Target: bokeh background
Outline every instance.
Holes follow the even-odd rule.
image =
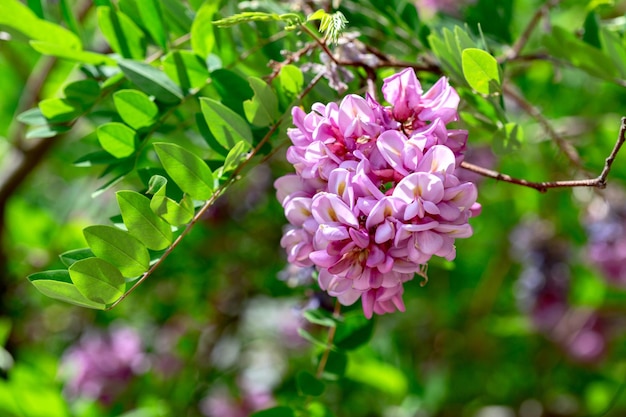
[[[324,339],[326,329],[309,324],[302,316],[304,309],[333,309],[333,302],[318,291],[311,271],[288,266],[279,242],[285,220],[272,188],[274,179],[292,170],[283,158],[285,146],[252,170],[217,202],[148,281],[111,312],[97,312],[54,301],[37,292],[25,277],[34,272],[61,267],[57,254],[85,245],[81,229],[92,224],[106,224],[116,212],[114,189],[91,197],[102,184],[101,167],[84,167],[71,163],[93,149],[93,138],[86,137],[99,122],[97,114],[44,146],[28,140],[15,116],[45,98],[57,97],[67,79],[81,77],[73,63],[42,56],[0,25],[0,384],[0,416],[57,417],[245,416],[273,405],[293,403],[298,396],[294,377],[302,368],[314,372],[317,348],[299,336],[298,327]],[[328,385],[320,400],[334,416],[366,417],[459,417],[626,416],[626,283],[626,156],[618,155],[605,190],[567,189],[544,192],[466,174],[478,184],[482,215],[472,220],[474,237],[457,241],[457,258],[454,263],[432,260],[424,287],[417,278],[405,287],[406,312],[373,318],[369,342],[349,352],[346,374]],[[505,64],[506,79],[578,152],[585,169],[597,176],[617,138],[626,100],[625,87],[547,56],[542,38],[551,25],[560,25],[582,37],[590,31],[589,15],[624,39],[626,5],[622,1],[557,1],[528,43],[526,58]],[[478,37],[477,22],[490,44],[513,45],[544,1],[418,1],[419,26],[398,11],[411,3],[344,0],[339,5],[357,39],[403,61],[426,54],[422,41],[431,33],[459,25]],[[509,116],[524,128],[524,140],[511,152],[493,152],[493,133],[476,121],[478,105],[469,88],[461,88],[460,125],[470,131],[466,161],[535,181],[585,177],[585,171],[572,166],[550,139],[540,122],[517,101],[503,98]],[[256,23],[231,29],[238,42],[221,47],[242,58],[233,68],[235,72],[269,74],[268,61],[284,59],[281,49],[296,49],[299,35],[288,33],[264,42],[281,29],[276,23]],[[96,50],[107,52],[107,46],[98,32],[93,2],[66,1],[79,18],[83,39]],[[294,10],[306,13],[327,5],[322,2],[262,2],[222,2],[223,17],[241,10]],[[313,102],[339,100],[342,87],[324,79],[302,104],[307,109]],[[50,21],[64,22],[59,1],[26,2]],[[346,91],[364,93],[358,77],[345,77]],[[430,86],[440,74],[419,73],[424,86]],[[178,1],[192,13],[198,3]],[[116,187],[132,187],[139,183],[131,178]],[[345,314],[359,314],[360,306],[343,309]],[[316,55],[306,58],[319,66]]]

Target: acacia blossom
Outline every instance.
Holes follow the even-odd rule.
[[[361,300],[366,317],[405,309],[402,298],[404,284],[421,271],[433,255],[452,260],[456,257],[455,238],[468,238],[473,233],[467,219],[480,213],[476,188],[473,183],[459,181],[456,171],[462,161],[468,131],[447,129],[446,124],[457,120],[458,95],[444,76],[428,91],[424,92],[413,70],[407,69],[384,80],[382,94],[390,106],[383,106],[370,96],[347,95],[340,103],[315,103],[308,114],[298,107],[292,109],[294,127],[287,131],[293,145],[287,151],[287,160],[294,165],[296,173],[286,175],[276,180],[277,197],[290,224],[280,242],[286,250],[289,262],[298,266],[317,268],[319,286],[346,306]]]

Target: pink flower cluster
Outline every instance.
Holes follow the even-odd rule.
[[[293,144],[287,151],[287,160],[295,166],[296,174],[289,174],[276,180],[277,196],[291,225],[282,237],[281,244],[286,250],[289,262],[301,266],[316,266],[320,287],[347,306],[361,298],[366,317],[405,309],[402,297],[404,284],[420,272],[434,254],[451,261],[456,255],[455,238],[467,238],[473,233],[467,219],[480,213],[476,187],[470,182],[461,182],[454,173],[462,160],[468,131],[447,129],[446,124],[457,119],[458,94],[443,77],[425,94],[412,68],[384,79],[382,94],[391,107],[383,106],[370,96],[347,95],[340,103],[315,103],[308,114],[296,106],[292,112],[295,128],[289,129],[288,134]]]

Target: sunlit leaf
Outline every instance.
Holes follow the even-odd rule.
[[[193,52],[182,50],[170,52],[165,58],[163,62],[165,73],[173,80],[184,89],[188,90],[192,88],[200,88],[207,84],[209,80],[209,73],[206,62]]]
[[[110,7],[104,6],[97,7],[98,24],[104,36],[113,50],[125,58],[140,59],[144,59],[146,47],[144,35],[140,28],[125,14]]]
[[[44,116],[52,123],[67,122],[76,118],[81,114],[82,110],[80,104],[73,100],[65,98],[53,98],[51,99],[46,99],[39,102],[39,108]]]
[[[219,2],[213,1],[205,1],[198,11],[191,27],[191,45],[194,52],[204,59],[211,53],[215,40],[212,21],[214,15],[219,8]]]
[[[294,65],[289,64],[282,67],[275,81],[276,88],[279,94],[281,105],[285,108],[295,100],[303,89],[304,82],[304,78],[301,70]]]
[[[141,0],[141,5],[138,9],[144,26],[152,38],[161,48],[165,49],[167,45],[167,32],[164,26],[161,13],[160,2],[156,0]]]
[[[469,48],[462,51],[462,67],[464,76],[470,86],[479,93],[487,95],[499,92],[501,91],[501,82],[497,60],[487,52],[476,48]]]
[[[77,249],[68,251],[61,254],[59,256],[60,259],[67,268],[77,261],[95,256],[92,251],[88,248],[83,248],[81,249]]]
[[[92,301],[81,294],[71,280],[68,270],[52,270],[50,271],[40,272],[29,275],[28,279],[40,292],[49,297],[83,307],[98,309],[104,309],[106,306],[102,303]]]
[[[207,164],[200,158],[194,154],[177,145],[169,143],[155,143],[154,146],[164,168],[168,174],[181,189],[192,197],[199,200],[205,200],[210,198],[213,194],[213,175]]]
[[[21,2],[17,0],[2,0],[0,3],[0,24],[18,31],[32,40],[37,40],[56,45],[68,49],[81,50],[82,46],[80,40],[75,34],[59,25],[41,19],[26,6]]]
[[[248,120],[252,124],[256,126],[268,126],[279,117],[278,104],[278,100],[276,95],[270,86],[261,79],[254,77],[250,77],[249,80],[250,85],[254,92],[252,99],[248,100],[243,103],[245,113]]]
[[[123,295],[125,287],[125,281],[119,270],[113,265],[105,260],[93,257],[77,261],[69,267],[69,274],[72,281],[81,294],[93,302],[104,304],[109,304],[114,302]]]
[[[252,144],[252,132],[247,122],[239,115],[218,101],[208,98],[200,98],[201,108],[207,124],[211,132],[220,145],[229,150],[236,145],[237,142],[244,141],[249,144]]]
[[[116,122],[111,122],[98,126],[97,130],[96,130],[99,142],[102,148],[117,158],[123,158],[132,155],[136,148],[136,132],[124,124]]]
[[[147,248],[138,240],[127,232],[111,226],[100,225],[88,226],[82,231],[90,248],[96,256],[105,260],[112,264],[119,269],[124,277],[134,277],[143,274],[148,268],[150,259]]]
[[[247,152],[250,148],[249,144],[243,141],[239,141],[228,153],[224,162],[222,173],[226,173],[231,171],[237,168],[242,161],[246,159],[248,152]]]
[[[155,175],[150,180],[148,193],[152,193],[153,196],[150,202],[150,206],[154,213],[173,226],[180,226],[189,223],[195,214],[193,203],[187,195],[184,196],[180,204],[166,196],[166,189],[167,179],[159,175]]]
[[[34,40],[30,42],[31,47],[37,51],[43,54],[57,57],[80,63],[98,65],[115,65],[116,61],[112,58],[102,54],[73,48],[66,45],[53,43],[46,41],[36,41]]]
[[[123,220],[130,234],[134,236],[142,242],[148,249],[155,250],[161,250],[166,248],[172,243],[172,233],[170,225],[155,214],[150,207],[150,199],[140,194],[133,191],[118,191],[116,195]]]
[[[159,112],[158,108],[154,102],[150,100],[148,96],[142,92],[137,90],[121,90],[113,93],[114,103],[116,108],[123,121],[135,130],[151,126],[155,122]]]

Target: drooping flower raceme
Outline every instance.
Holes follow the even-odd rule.
[[[319,286],[346,306],[361,299],[366,317],[405,309],[402,298],[404,284],[421,271],[433,255],[452,260],[456,257],[455,238],[468,238],[473,233],[467,219],[480,213],[476,187],[471,182],[461,182],[456,175],[467,142],[467,131],[447,129],[446,124],[457,119],[458,94],[443,77],[425,93],[412,69],[407,69],[384,80],[382,94],[390,106],[383,106],[370,96],[347,95],[340,103],[315,103],[310,114],[295,106],[292,112],[295,127],[287,131],[293,144],[287,151],[287,160],[294,165],[296,173],[276,179],[277,197],[283,205],[289,224],[280,243],[286,249],[289,262],[299,266],[317,268]]]

